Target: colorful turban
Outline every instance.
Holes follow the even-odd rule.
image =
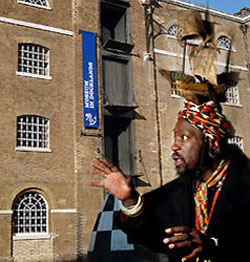
[[[178,119],[182,118],[190,123],[194,127],[199,129],[208,137],[214,139],[219,140],[224,137],[230,132],[230,128],[225,116],[219,112],[218,105],[213,101],[209,101],[200,105],[197,105],[190,101],[186,100],[185,107],[183,111],[179,112]]]

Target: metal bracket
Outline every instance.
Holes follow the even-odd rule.
[[[102,131],[97,132],[99,133],[87,132],[83,130],[81,130],[80,135],[81,136],[87,136],[94,137],[103,138],[104,137],[102,133],[100,132]]]

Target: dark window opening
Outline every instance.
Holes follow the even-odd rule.
[[[103,80],[105,93],[105,97],[104,103],[110,105],[115,105],[119,106],[124,105],[132,105],[132,98],[130,85],[129,70],[129,61],[125,60],[117,59],[113,59],[109,57],[103,57]]]
[[[102,3],[101,6],[101,27],[102,41],[103,45],[107,40],[112,39],[117,41],[126,42],[127,42],[127,37],[126,18],[126,14],[127,8],[113,5],[104,3]]]
[[[118,0],[102,0],[101,5],[101,37],[102,47],[101,51],[103,95],[104,119],[104,141],[105,157],[122,169],[125,174],[129,174],[134,173],[135,168],[134,151],[133,120],[133,111],[134,108],[132,86],[130,62],[130,54],[134,45],[130,43],[129,34],[129,25],[128,18],[129,4]]]
[[[105,153],[105,157],[123,170],[126,174],[130,174],[134,172],[134,155],[132,141],[132,135],[131,118],[127,117],[123,117],[105,116],[104,121],[104,126],[105,134],[104,132]]]

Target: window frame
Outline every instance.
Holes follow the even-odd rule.
[[[52,10],[52,6],[51,8],[49,1],[47,0],[45,0],[47,4],[47,6],[37,5],[39,4],[34,4],[29,2],[25,2],[25,0],[17,0],[17,3],[20,4],[33,7],[39,8],[47,10]]]
[[[16,119],[17,123],[16,121],[16,145],[15,150],[18,151],[23,151],[40,152],[52,152],[52,150],[50,148],[50,120],[47,118],[43,116],[35,115],[18,115]],[[46,131],[43,135],[43,136],[47,135],[47,140],[46,142],[47,146],[43,148],[44,147],[39,147],[19,146],[18,143],[19,137],[18,133],[20,132],[20,134],[22,130],[20,131],[18,130],[19,120],[19,119],[23,117],[23,118],[28,117],[35,117],[36,122],[37,124],[37,118],[41,118],[42,119],[47,120],[47,133],[46,135]],[[31,130],[30,132],[35,131],[31,134],[36,134],[40,132],[38,131]],[[29,125],[30,123],[31,122],[26,122],[25,126]],[[36,140],[39,142],[39,136]],[[30,131],[28,130],[27,130],[27,126],[25,131]],[[32,122],[31,125],[33,128],[35,125],[32,126]],[[29,139],[28,137],[27,141]],[[35,139],[33,140],[34,142],[35,140]],[[34,121],[33,123],[35,123]],[[31,140],[32,141],[32,137]],[[38,124],[39,126],[39,123]]]
[[[105,157],[109,160],[113,162],[127,174],[135,174],[136,170],[135,156],[136,154],[135,150],[134,137],[134,129],[133,112],[129,112],[124,114],[120,115],[105,114],[103,120],[104,118],[104,127],[110,123],[113,123],[113,127],[109,129],[105,129],[103,141],[104,151]],[[121,123],[117,125],[114,124]]]
[[[227,90],[225,94],[226,98],[226,100],[223,104],[223,105],[230,106],[238,107],[242,107],[242,105],[240,101],[240,95],[239,91],[238,82],[231,81],[226,85],[228,86]],[[232,100],[237,100],[237,103],[232,102],[229,98],[230,98],[229,93],[231,93],[233,98]],[[233,97],[237,96],[236,97],[236,98]]]
[[[225,35],[220,35],[216,40],[216,44],[218,48],[223,50],[228,51],[236,52],[234,48],[233,47],[232,40],[228,37]],[[222,46],[218,44],[219,39],[220,39],[223,38],[229,41],[230,43],[230,47]]]
[[[171,98],[176,98],[180,99],[181,97],[182,96],[178,95],[178,91],[174,84],[173,83],[169,84],[172,86],[170,86]]]
[[[18,240],[37,239],[48,239],[51,237],[49,233],[49,210],[48,203],[42,194],[38,192],[35,190],[30,189],[20,193],[16,197],[13,203],[12,225],[12,236],[14,240]],[[25,232],[21,233],[15,232],[16,225],[15,222],[15,216],[18,211],[16,213],[16,210],[19,210],[20,204],[26,199],[28,199],[28,196],[24,197],[21,199],[22,196],[28,195],[29,194],[34,194],[38,195],[40,199],[36,199],[37,202],[41,203],[41,199],[43,201],[41,205],[45,205],[46,219],[45,225],[46,227],[45,232]],[[30,223],[32,218],[28,218],[29,227],[33,226]],[[22,213],[21,215],[17,217],[17,220],[24,219],[21,217]],[[16,204],[18,204],[18,208],[16,209],[15,208]],[[42,221],[42,213],[41,215],[38,219],[40,218]],[[21,225],[19,224],[18,223],[17,227]],[[20,201],[19,202],[19,203],[16,202]],[[31,216],[30,213],[29,216]],[[38,210],[40,209],[35,209]]]
[[[101,61],[102,65],[102,83],[104,95],[104,104],[115,105],[131,106],[133,103],[133,92],[132,87],[131,70],[131,60],[126,56],[120,56],[116,55],[116,56],[111,55],[106,52],[102,52],[102,57]],[[126,74],[127,84],[125,89],[125,85],[121,88],[123,92],[127,90],[127,102],[119,103],[118,104],[116,99],[116,101],[112,100],[113,99],[109,97],[109,93],[112,91],[112,87],[110,87],[106,86],[106,76],[104,62],[120,63],[120,65],[124,65],[124,69],[126,66]]]
[[[106,28],[103,23],[103,17],[101,17],[105,14],[104,10],[121,9],[118,11],[124,14],[119,18],[123,17],[125,30],[124,31],[124,39],[119,39],[119,37],[110,37],[111,40],[122,43],[127,43],[127,44],[131,43],[130,34],[130,27],[129,10],[130,4],[125,2],[117,1],[113,1],[101,0],[100,5],[101,5],[100,16],[100,28],[101,40],[102,46],[104,46],[108,39],[105,39],[104,29]],[[113,33],[116,34],[115,31],[116,31],[114,26],[113,31]],[[117,11],[113,12],[116,13]]]
[[[51,80],[52,78],[50,75],[50,49],[44,46],[35,43],[31,43],[21,42],[23,43],[18,43],[18,66],[16,74],[18,76],[24,76],[28,77],[44,79]],[[25,50],[23,49],[26,47],[30,48],[28,49],[35,48],[42,48],[45,52],[46,50],[46,54],[43,54],[43,56],[46,56],[46,61],[45,59],[41,60],[37,59],[38,60],[33,59],[33,60],[28,57],[26,60],[30,60],[32,64],[37,63],[37,64],[42,63],[43,69],[45,73],[43,74],[35,73],[25,72],[24,68],[30,68],[30,65],[26,65],[26,67],[25,67],[24,60],[22,57]],[[31,65],[31,70],[39,70],[40,66],[37,66],[37,68],[33,65]],[[29,51],[26,51],[29,55],[34,56],[34,52],[32,55],[32,50],[27,50]],[[45,64],[47,64],[46,68]],[[37,54],[41,55],[40,53]],[[21,60],[22,62],[19,61]]]
[[[169,38],[173,38],[176,39],[178,35],[177,32],[178,28],[177,30],[178,26],[179,28],[178,24],[174,24],[170,25],[167,31],[167,35]],[[173,35],[175,34],[170,34],[170,30],[173,28],[175,28],[175,33],[177,34]]]
[[[236,136],[229,137],[228,140],[228,144],[231,145],[237,145],[244,153],[244,144],[243,137],[241,137],[236,135]],[[238,141],[236,140],[240,140],[240,142]]]

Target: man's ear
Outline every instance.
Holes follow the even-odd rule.
[[[209,148],[208,152],[210,157],[213,158],[217,158],[220,154],[221,150],[220,145],[218,141],[219,140],[209,138]]]

